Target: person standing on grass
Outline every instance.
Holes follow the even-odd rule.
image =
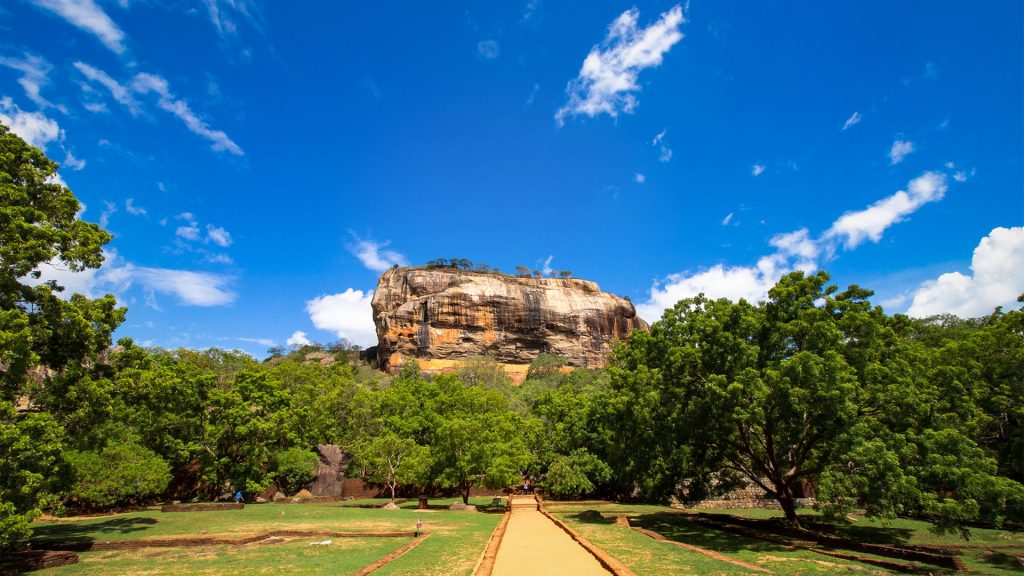
[[[419,518],[418,517],[416,524],[415,537],[419,537],[420,536],[422,532],[422,528],[423,524],[421,519]]]
[[[243,499],[243,495],[241,491],[237,491],[234,498],[236,503],[242,503]]]

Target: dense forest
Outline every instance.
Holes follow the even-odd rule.
[[[316,444],[338,444],[354,456],[351,471],[392,491],[450,489],[466,496],[471,486],[504,487],[529,472],[557,497],[596,496],[654,501],[703,499],[746,481],[762,487],[796,524],[795,499],[803,486],[813,486],[820,510],[837,519],[856,508],[884,518],[905,515],[927,518],[940,530],[966,530],[971,523],[1021,522],[1024,508],[1024,312],[997,310],[981,319],[891,317],[870,302],[871,292],[855,286],[839,291],[824,273],[787,275],[760,304],[694,298],[681,301],[646,333],[638,332],[618,346],[608,369],[564,371],[564,359],[543,353],[532,363],[526,383],[515,387],[492,358],[471,358],[456,373],[426,377],[410,366],[391,376],[377,372],[347,346],[309,346],[273,352],[264,362],[235,351],[140,348],[129,339],[111,340],[126,312],[111,295],[96,299],[66,294],[55,282],[38,282],[40,264],[58,259],[74,271],[99,267],[109,233],[78,218],[79,204],[69,189],[53,180],[57,165],[0,126],[0,547],[15,546],[30,534],[29,523],[44,511],[55,514],[141,504],[168,499],[212,499],[239,489],[250,498],[274,483],[291,492],[312,480]]]

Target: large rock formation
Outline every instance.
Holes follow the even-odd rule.
[[[624,339],[635,329],[648,330],[648,324],[638,317],[631,301],[601,291],[595,282],[578,279],[533,278],[447,268],[412,268],[389,269],[381,277],[373,297],[372,306],[378,339],[378,358],[383,369],[394,370],[407,358],[415,359],[423,369],[435,371],[456,367],[460,361],[473,356],[487,355],[506,365],[520,367],[518,379],[513,368],[513,379],[521,380],[528,365],[543,351],[567,358],[569,366],[595,368],[605,366],[613,340]]]

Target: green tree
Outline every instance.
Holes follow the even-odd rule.
[[[367,480],[385,483],[390,493],[391,502],[395,501],[397,485],[421,482],[429,470],[432,463],[429,447],[419,445],[411,438],[403,437],[390,429],[365,440],[356,446],[357,463],[362,469]]]
[[[131,438],[113,440],[99,451],[71,451],[66,455],[73,471],[74,480],[69,494],[85,505],[95,507],[106,507],[120,504],[137,503],[146,498],[164,492],[170,480],[170,468],[166,461],[152,451],[140,445]]]
[[[292,447],[277,452],[274,457],[275,472],[278,485],[287,493],[294,493],[299,490],[299,487],[315,479],[316,465],[319,461],[319,457],[309,450],[298,447]]]
[[[681,301],[646,333],[636,333],[619,351],[611,371],[615,394],[613,463],[625,483],[639,486],[652,497],[665,497],[685,483],[690,497],[701,497],[718,481],[722,487],[737,476],[756,484],[780,503],[789,521],[798,525],[794,502],[806,482],[818,483],[818,499],[827,512],[839,515],[857,501],[872,515],[924,514],[942,528],[981,518],[995,518],[1006,503],[1020,496],[1019,487],[994,476],[994,463],[942,413],[938,390],[928,377],[922,352],[904,337],[906,318],[889,318],[867,300],[871,293],[854,286],[839,294],[822,271],[809,277],[797,272],[781,279],[761,306],[697,297]],[[992,505],[978,505],[982,497]]]
[[[97,356],[110,345],[112,331],[124,321],[124,309],[118,308],[112,296],[92,300],[81,295],[71,295],[66,301],[58,297],[64,289],[53,281],[39,283],[41,266],[48,263],[76,272],[99,267],[103,260],[102,247],[112,237],[94,224],[78,219],[80,205],[70,190],[55,180],[58,165],[0,124],[0,367],[0,469],[0,548],[12,547],[26,532],[27,523],[52,499],[53,492],[64,478],[61,444],[65,438],[58,419],[44,413],[20,413],[13,408],[15,400],[38,411],[56,410],[63,414],[75,413],[77,398],[67,391],[75,389],[79,377],[87,375],[96,365]],[[41,377],[37,380],[28,379],[30,370]]]
[[[544,477],[545,487],[558,498],[575,498],[594,491],[596,483],[606,482],[611,479],[612,473],[610,467],[599,458],[583,449],[573,451],[567,455],[559,456],[550,466]]]

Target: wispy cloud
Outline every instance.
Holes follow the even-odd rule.
[[[665,309],[672,306],[681,299],[703,293],[712,298],[724,297],[735,301],[741,298],[751,301],[763,300],[772,286],[785,274],[794,270],[809,272],[816,270],[820,260],[833,258],[839,246],[847,250],[854,249],[866,239],[878,242],[886,229],[927,203],[941,199],[946,190],[945,174],[926,172],[909,183],[908,192],[900,191],[871,205],[867,209],[845,214],[836,220],[826,232],[815,239],[806,228],[772,236],[768,243],[774,250],[756,261],[754,266],[730,266],[718,264],[706,269],[672,274],[652,286],[649,299],[636,307],[640,316],[650,321],[657,320]],[[722,222],[723,226],[729,224],[733,218],[731,213]]]
[[[845,248],[852,249],[868,239],[877,243],[888,228],[904,219],[925,204],[941,200],[948,189],[946,174],[938,172],[927,172],[909,182],[907,191],[899,191],[892,195],[876,202],[864,210],[846,213],[834,222],[825,235],[825,239],[834,239],[842,242]]]
[[[1024,291],[1024,227],[1005,228],[999,227],[994,229],[980,241],[973,253],[970,275],[954,272],[946,273],[923,283],[914,292],[912,302],[907,312],[909,316],[924,317],[940,314],[952,314],[965,318],[979,317],[991,313],[995,307],[1017,308],[1016,298]]]
[[[891,146],[889,153],[890,165],[895,165],[901,163],[907,155],[915,152],[915,145],[910,141],[906,141],[899,138],[896,138]]]
[[[99,84],[105,88],[111,95],[114,100],[127,108],[132,115],[138,115],[141,109],[139,103],[135,98],[132,90],[128,87],[115,80],[105,72],[83,62],[77,61],[72,65],[88,80]]]
[[[134,205],[134,201],[133,198],[127,198],[125,202],[125,211],[129,214],[139,216],[146,216],[147,212],[145,208]]]
[[[189,105],[182,99],[178,99],[170,92],[168,82],[162,77],[146,73],[141,73],[136,75],[132,82],[132,86],[135,91],[142,94],[152,92],[158,95],[158,107],[178,117],[190,131],[210,141],[215,151],[227,151],[235,155],[244,155],[244,151],[222,131],[213,129],[190,109]]]
[[[665,128],[655,136],[651,144],[659,149],[659,161],[663,163],[667,163],[671,161],[673,154],[672,150],[667,144],[665,139],[667,135],[667,128]]]
[[[136,95],[152,94],[156,96],[157,106],[181,120],[189,131],[209,141],[215,151],[225,151],[238,156],[244,155],[244,151],[224,131],[212,129],[207,122],[194,112],[185,100],[177,97],[171,92],[168,81],[161,76],[148,73],[138,73],[127,83],[119,82],[103,71],[82,62],[75,62],[74,66],[91,82],[97,83],[107,89],[115,101],[126,107],[132,115],[138,115],[142,109]]]
[[[766,170],[766,166],[762,164],[756,164],[752,166],[751,175],[756,177],[762,174]]]
[[[105,208],[101,214],[98,223],[100,227],[105,229],[108,227],[110,218],[113,214],[117,212],[117,205],[113,203],[108,201],[104,201]]]
[[[93,298],[104,293],[112,293],[120,297],[134,285],[142,289],[150,306],[156,307],[156,293],[174,296],[181,305],[205,307],[220,306],[231,304],[238,297],[229,287],[234,278],[217,274],[185,270],[138,266],[130,262],[126,262],[114,251],[104,251],[105,261],[99,269],[88,269],[78,272],[72,271],[62,262],[54,260],[39,266],[41,277],[30,282],[37,283],[53,280],[66,288],[61,297],[68,298],[76,292]]]
[[[312,341],[308,338],[306,333],[302,331],[297,330],[287,339],[286,344],[291,347],[296,347],[296,348],[312,344]]]
[[[349,288],[345,292],[319,296],[306,302],[306,309],[315,328],[332,332],[338,337],[347,339],[362,346],[370,346],[377,343],[376,331],[372,316],[371,302],[373,295],[373,290],[365,292]]]
[[[559,125],[563,125],[567,116],[585,115],[591,118],[605,113],[614,118],[621,113],[630,113],[637,107],[638,101],[635,95],[640,89],[637,80],[639,73],[648,68],[660,66],[664,56],[684,35],[679,29],[685,19],[681,5],[677,5],[660,16],[659,20],[645,28],[638,28],[639,9],[633,8],[621,14],[609,27],[607,35],[600,45],[594,46],[584,61],[578,77],[570,81],[566,89],[570,100],[556,112],[555,118]]]
[[[268,348],[273,346],[277,343],[273,339],[267,338],[239,337],[235,339],[242,342],[254,343]]]
[[[211,242],[223,248],[231,246],[233,240],[229,232],[225,228],[207,224],[207,232],[206,241]]]
[[[372,271],[381,272],[386,270],[395,265],[404,266],[408,265],[408,260],[398,252],[385,249],[389,242],[380,242],[370,239],[361,239],[352,232],[353,242],[346,246],[347,250],[359,259],[364,266]]]
[[[635,173],[634,176],[634,181],[637,183],[642,184],[646,181],[646,177],[644,174],[640,173]]]
[[[862,120],[862,116],[859,111],[855,111],[844,123],[842,130],[844,131],[861,122]]]
[[[486,60],[495,60],[500,54],[500,48],[499,43],[495,40],[484,40],[477,43],[477,52],[480,57]]]
[[[721,222],[721,226],[725,226],[729,225],[732,220],[734,216],[734,212],[730,212]]]
[[[125,34],[94,0],[32,0],[33,4],[59,16],[72,25],[95,36],[109,49],[117,54],[125,53]]]
[[[540,86],[538,83],[534,83],[529,95],[525,102],[525,106],[531,106],[534,102],[540,90]]]
[[[210,21],[223,39],[238,35],[240,22],[245,22],[262,34],[264,19],[257,5],[250,0],[203,0],[206,7]]]
[[[200,230],[197,222],[193,215],[189,212],[185,212],[180,214],[175,218],[185,221],[185,224],[176,228],[175,233],[176,236],[187,241],[196,241],[200,239]]]
[[[0,56],[0,65],[21,72],[21,76],[18,81],[29,99],[41,108],[55,107],[65,113],[68,111],[62,106],[56,106],[41,95],[42,88],[49,84],[49,72],[53,69],[47,60],[37,55],[25,52],[20,58]]]

